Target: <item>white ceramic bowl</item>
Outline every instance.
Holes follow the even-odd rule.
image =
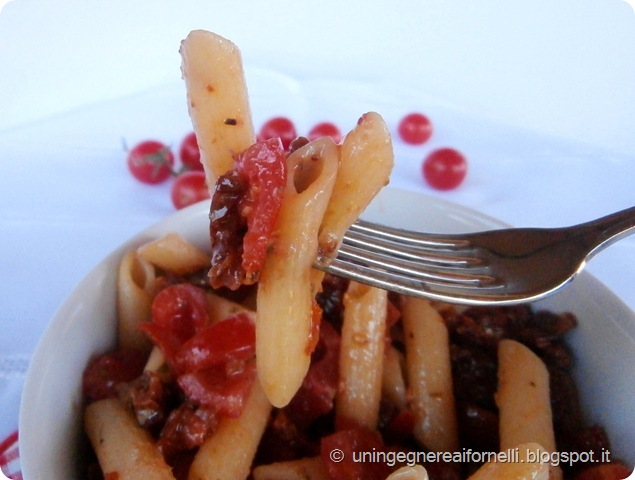
[[[80,424],[81,384],[82,371],[91,356],[114,346],[115,334],[115,281],[117,267],[123,252],[168,232],[176,231],[202,248],[208,246],[208,202],[203,202],[180,211],[135,236],[102,261],[77,287],[60,308],[48,327],[35,352],[26,379],[20,414],[20,451],[24,480],[68,480],[76,478],[76,448]],[[635,464],[635,364],[635,314],[605,287],[590,275],[583,273],[564,291],[542,302],[539,306],[558,311],[572,311],[578,316],[579,326],[569,338],[575,354],[575,376],[588,420],[602,424],[611,436],[613,456],[619,456],[631,465]],[[429,231],[450,232],[470,231],[504,226],[501,222],[468,209],[416,193],[385,188],[364,214],[365,218],[387,224]]]

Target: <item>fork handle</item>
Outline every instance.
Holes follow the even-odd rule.
[[[591,257],[617,241],[635,232],[635,207],[631,207],[579,225],[587,232],[589,242],[593,247],[588,254],[587,258]]]

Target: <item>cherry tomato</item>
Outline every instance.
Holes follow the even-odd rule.
[[[464,156],[457,150],[450,148],[441,148],[431,152],[424,160],[422,167],[423,176],[431,187],[441,190],[449,190],[457,187],[461,184],[465,177],[467,172],[467,162]]]
[[[210,198],[210,194],[207,187],[205,173],[198,170],[191,170],[183,173],[176,178],[171,188],[171,200],[176,209],[181,209],[198,202]]]
[[[425,115],[418,113],[411,113],[402,118],[398,126],[398,132],[401,139],[408,144],[417,145],[422,144],[428,140],[432,134],[432,124],[429,119]]]
[[[203,170],[203,166],[200,160],[200,152],[195,132],[191,132],[182,140],[179,151],[179,158],[184,166],[191,170]]]
[[[290,143],[297,137],[296,128],[292,121],[286,117],[281,116],[277,117],[274,117],[266,121],[261,128],[258,137],[259,140],[264,141],[273,138],[280,138],[284,149],[288,150]]]
[[[128,152],[127,163],[129,169],[133,176],[142,183],[151,184],[156,184],[166,181],[172,174],[172,169],[174,162],[174,156],[170,148],[163,143],[155,140],[147,140],[139,143]]]
[[[334,123],[330,122],[320,122],[312,127],[307,136],[308,140],[312,141],[323,136],[330,136],[336,144],[341,142],[342,137],[341,133],[339,129]]]

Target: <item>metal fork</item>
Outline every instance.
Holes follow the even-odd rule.
[[[318,269],[362,283],[404,294],[440,301],[470,305],[508,305],[537,300],[557,291],[569,283],[584,267],[590,258],[611,244],[635,231],[635,206],[592,221],[564,228],[510,228],[463,234],[429,234],[388,227],[359,220],[347,231],[336,258],[319,256],[315,265]]]

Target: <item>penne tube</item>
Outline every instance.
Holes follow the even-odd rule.
[[[140,257],[149,263],[165,271],[179,275],[185,275],[190,274],[210,266],[210,259],[209,255],[205,253],[177,233],[169,233],[158,239],[140,246],[137,251]]]
[[[217,429],[204,443],[196,454],[189,472],[188,480],[245,480],[249,476],[253,459],[268,421],[271,410],[271,405],[256,378],[252,387],[244,409],[240,417],[223,419],[219,424]]]
[[[275,244],[269,250],[261,273],[257,295],[256,349],[257,369],[264,391],[274,406],[283,407],[289,402],[301,385],[309,366],[312,349],[313,322],[315,295],[320,285],[311,281],[319,277],[312,277],[312,266],[317,254],[318,230],[332,190],[336,175],[338,162],[337,147],[330,138],[324,137],[308,144],[290,155],[288,182],[277,224]]]
[[[403,368],[405,361],[401,352],[391,345],[386,350],[384,357],[382,377],[382,393],[385,398],[400,410],[406,408],[407,404],[407,394]]]
[[[337,249],[345,232],[382,188],[388,184],[394,161],[394,155],[389,130],[381,116],[373,111],[363,115],[354,129],[346,135],[341,146],[340,165],[331,200],[323,220],[319,240],[321,252],[332,255]]]
[[[518,456],[517,461],[497,461],[491,460],[482,465],[477,471],[468,478],[468,480],[549,480],[549,463],[541,462],[541,456],[537,453],[545,450],[539,444],[522,444],[512,449],[518,452]]]
[[[247,307],[235,302],[219,296],[213,293],[208,293],[208,310],[210,321],[210,323],[226,319],[239,313],[246,313],[255,320],[255,312]]]
[[[255,468],[253,472],[253,476],[254,480],[331,480],[322,459],[319,457],[309,457],[296,460],[278,462],[266,465],[262,465]]]
[[[458,447],[458,430],[453,389],[448,332],[442,317],[426,300],[412,297],[404,297],[402,316],[405,340],[408,388],[411,396],[411,407],[416,419],[413,433],[418,442],[432,451],[456,451]]]
[[[84,427],[106,478],[110,475],[120,480],[174,480],[171,470],[148,432],[138,425],[133,415],[117,399],[107,399],[92,403],[86,409],[84,417]]]
[[[255,142],[255,136],[240,51],[232,42],[214,33],[201,30],[193,30],[181,44],[182,72],[187,92],[189,114],[193,124],[201,154],[201,161],[205,169],[208,188],[212,190],[218,178],[233,167],[234,155],[241,152]]]
[[[342,328],[339,364],[339,386],[335,404],[337,417],[352,420],[359,425],[372,430],[376,429],[380,409],[387,309],[387,291],[354,282],[351,282],[344,296],[344,316]]]
[[[152,292],[154,284],[155,274],[154,267],[138,255],[133,249],[125,253],[119,265],[117,284],[118,339],[118,347],[125,349],[130,348],[148,352],[151,347],[151,341],[139,330],[138,325],[142,322],[150,320],[151,315]]]
[[[550,399],[549,374],[543,361],[527,347],[514,340],[504,339],[499,342],[498,353],[498,389],[496,395],[496,400],[499,410],[500,449],[505,450],[516,447],[517,445],[531,442],[540,444],[548,452],[556,452]],[[551,467],[551,478],[561,478],[561,470],[557,467]]]
[[[423,466],[419,465],[415,465],[413,466],[408,466],[402,467],[398,469],[389,475],[386,480],[428,480],[429,478],[426,470]]]

